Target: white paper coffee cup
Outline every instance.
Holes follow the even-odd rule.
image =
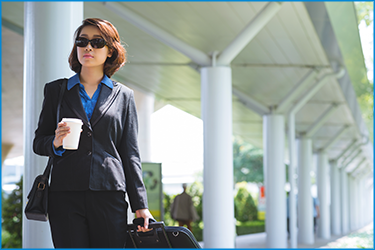
[[[70,132],[63,140],[63,148],[66,149],[74,150],[78,149],[79,142],[80,138],[81,130],[83,122],[79,119],[73,118],[63,118],[62,121],[67,123],[67,126],[70,127]]]

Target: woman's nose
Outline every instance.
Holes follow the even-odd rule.
[[[87,46],[85,48],[86,51],[90,51],[93,50],[93,49],[90,42],[89,42]]]

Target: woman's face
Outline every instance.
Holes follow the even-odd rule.
[[[108,46],[104,46],[103,48],[93,48],[90,42],[86,47],[78,47],[77,45],[77,55],[78,59],[82,66],[83,67],[97,67],[103,70],[105,61],[106,61],[107,57],[111,57],[113,55],[112,54],[109,50]],[[90,26],[85,26],[81,31],[81,32],[78,37],[82,37],[86,38],[90,40],[96,38],[103,38],[98,28],[94,26],[88,25]]]

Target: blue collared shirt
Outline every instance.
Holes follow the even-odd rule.
[[[80,82],[79,76],[80,75],[76,74],[73,76],[68,80],[67,87],[68,90],[72,89],[76,84],[79,84],[79,91],[82,103],[88,119],[90,121],[94,108],[99,96],[102,85],[102,83],[106,85],[108,87],[112,89],[113,88],[113,84],[111,80],[105,75],[104,76],[100,84],[99,84],[97,89],[91,99],[86,92],[84,87]]]
[[[105,74],[101,82],[98,86],[97,89],[93,95],[91,99],[85,90],[84,86],[80,83],[79,74],[75,74],[75,75],[68,79],[67,88],[68,90],[72,89],[75,85],[79,84],[79,93],[81,98],[82,104],[86,114],[89,121],[91,120],[91,117],[99,96],[102,87],[102,83],[106,85],[108,87],[112,89],[113,89],[113,83]],[[56,154],[60,156],[65,152],[65,150],[61,148],[55,149],[55,148],[52,144],[55,154]]]

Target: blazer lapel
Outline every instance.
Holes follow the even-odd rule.
[[[78,84],[73,87],[73,88],[65,92],[66,97],[65,101],[66,101],[68,105],[78,118],[82,120],[85,125],[91,129],[91,127],[84,109],[82,103],[79,92],[79,86]]]
[[[120,87],[116,84],[115,83],[113,89],[110,88],[103,84],[96,104],[91,118],[91,126],[93,127],[107,111],[114,101],[119,92]]]

